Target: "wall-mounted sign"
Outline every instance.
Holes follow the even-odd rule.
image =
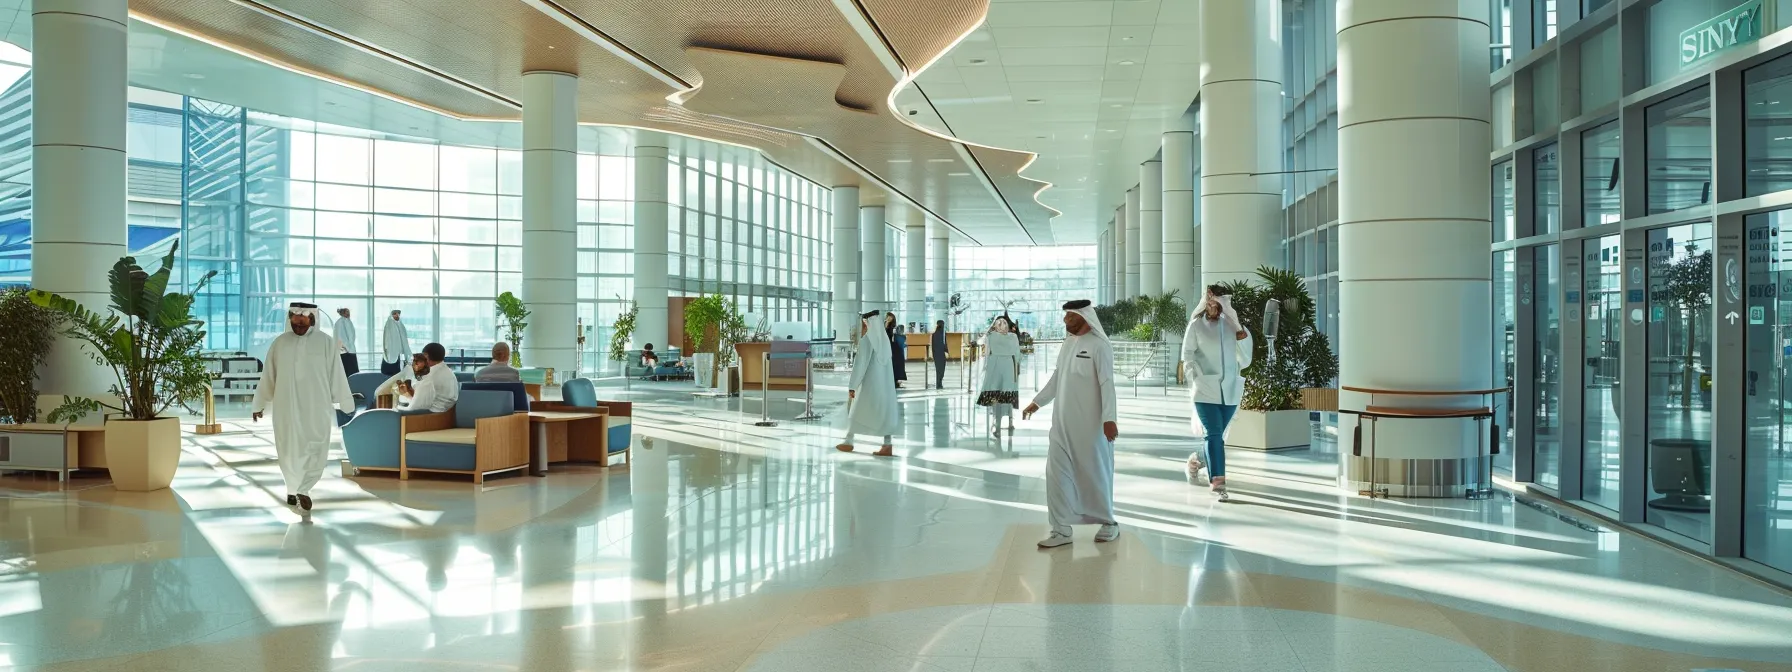
[[[1749,0],[1711,19],[1683,31],[1680,35],[1680,62],[1683,69],[1698,64],[1714,55],[1739,45],[1755,41],[1772,28],[1766,13],[1773,6],[1762,0]]]

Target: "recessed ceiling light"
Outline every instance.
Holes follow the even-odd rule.
[[[201,80],[205,79],[205,75],[196,73],[186,73],[183,77],[194,80]]]
[[[1124,106],[1121,104],[1111,104],[1112,109],[1113,108],[1120,108]]]
[[[548,45],[548,47],[547,48],[551,50],[556,48],[556,47],[552,45]]]
[[[946,158],[932,158],[927,161],[933,163],[952,163],[956,162],[956,159]]]
[[[1105,132],[1113,133],[1118,132],[1118,129],[1101,129]]]
[[[947,174],[950,176],[957,177],[969,177],[971,174],[967,172],[952,172]]]
[[[1042,135],[1038,136],[1036,136],[1036,139],[1048,139],[1048,136]]]
[[[1026,99],[1026,103],[1031,104],[1041,104],[1044,102],[1043,99],[1035,98]]]
[[[1128,59],[1119,61],[1119,65],[1127,66],[1136,65],[1136,61]]]
[[[981,65],[987,63],[987,59],[977,58],[973,58],[968,61],[970,65]]]
[[[1123,36],[1122,39],[1124,41],[1130,41],[1134,40],[1134,36]]]

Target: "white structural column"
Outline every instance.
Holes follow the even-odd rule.
[[[1103,224],[1098,231],[1096,245],[1096,252],[1097,304],[1105,305],[1111,302],[1108,293],[1109,288],[1108,279],[1108,257],[1110,253],[1110,224]]]
[[[861,267],[863,310],[877,309],[887,311],[893,310],[889,297],[886,207],[880,206],[861,206],[859,220],[862,256]]]
[[[1110,226],[1113,233],[1112,262],[1110,266],[1111,272],[1112,294],[1111,301],[1116,301],[1125,297],[1126,239],[1125,209],[1123,205],[1116,208],[1115,214],[1111,221]]]
[[[669,180],[668,169],[669,153],[667,147],[643,144],[635,148],[634,170],[635,222],[634,226],[635,258],[634,297],[638,310],[634,343],[636,347],[646,343],[677,343],[683,339],[674,339],[669,310],[670,283],[669,274]],[[641,141],[660,139],[657,134],[640,132]]]
[[[1281,266],[1282,212],[1282,112],[1280,0],[1226,0],[1201,3],[1201,36],[1200,135],[1202,163],[1202,211],[1201,252],[1204,283],[1256,279],[1256,269],[1262,265]]]
[[[928,237],[929,235],[928,265],[931,281],[931,293],[934,313],[928,317],[934,320],[948,319],[950,295],[951,261],[950,229],[942,223],[937,221],[929,224]]]
[[[833,253],[833,308],[836,339],[848,342],[854,341],[851,335],[858,322],[858,316],[861,312],[860,276],[862,268],[860,242],[860,189],[855,186],[837,186],[832,189]]]
[[[1192,306],[1202,294],[1197,290],[1199,258],[1196,254],[1192,152],[1194,143],[1193,131],[1175,130],[1162,134],[1163,262],[1163,292],[1176,291],[1184,302]]]
[[[1126,258],[1124,298],[1137,298],[1141,294],[1140,271],[1142,260],[1142,240],[1139,189],[1136,185],[1126,193],[1123,208],[1126,224]]]
[[[1486,158],[1491,150],[1490,99],[1485,60],[1490,38],[1484,9],[1452,0],[1340,1],[1337,37],[1340,87],[1339,149],[1340,307],[1341,385],[1349,387],[1421,391],[1479,390],[1491,387],[1490,200]],[[1375,438],[1378,476],[1398,496],[1454,496],[1486,473],[1475,463],[1479,445],[1473,421],[1382,422]],[[1374,398],[1362,393],[1343,393],[1341,407],[1359,410],[1370,404],[1477,406],[1485,402],[1480,396]],[[1365,482],[1370,462],[1345,453],[1348,481]]]
[[[903,322],[927,323],[926,309],[927,265],[927,223],[925,217],[917,211],[913,215],[905,230],[905,244],[906,248],[905,271],[904,312],[900,317]]]
[[[1141,163],[1139,195],[1140,241],[1140,272],[1139,288],[1142,295],[1156,296],[1165,292],[1163,271],[1165,240],[1165,229],[1163,193],[1163,163],[1157,159]]]
[[[523,241],[522,299],[533,313],[524,336],[523,363],[529,367],[552,367],[565,376],[577,370],[576,312],[577,77],[566,73],[538,71],[523,74]],[[664,177],[661,181],[663,201]]]
[[[110,302],[108,272],[127,251],[126,197],[127,31],[127,0],[37,0],[31,5],[34,36],[32,92],[32,284],[37,289],[57,293],[102,312]],[[48,393],[91,395],[104,393],[114,381],[110,371],[98,366],[71,340],[57,344],[43,372],[42,390]]]

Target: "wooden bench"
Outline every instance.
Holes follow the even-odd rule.
[[[1485,460],[1488,467],[1482,471],[1489,479],[1485,486],[1479,481],[1464,494],[1471,499],[1489,496],[1492,491],[1490,476],[1492,456],[1499,453],[1499,426],[1495,417],[1493,400],[1496,395],[1506,393],[1510,388],[1447,391],[1424,390],[1403,390],[1342,386],[1343,391],[1370,395],[1371,401],[1360,410],[1342,409],[1338,412],[1357,416],[1370,425],[1369,488],[1359,491],[1359,495],[1384,498],[1389,496],[1388,488],[1379,488],[1375,467],[1375,430],[1382,419],[1417,420],[1462,419],[1488,423],[1486,438],[1487,451],[1484,456],[1481,449],[1482,441],[1477,441],[1476,465]],[[1374,403],[1376,397],[1421,398],[1456,397],[1471,397],[1484,405],[1445,407],[1388,405]],[[1359,421],[1353,430],[1352,455],[1359,458],[1363,455],[1363,422]]]

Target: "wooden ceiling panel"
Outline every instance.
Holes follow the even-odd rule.
[[[912,74],[918,73],[951,49],[963,35],[968,34],[983,22],[989,11],[989,0],[860,0],[861,4]]]

